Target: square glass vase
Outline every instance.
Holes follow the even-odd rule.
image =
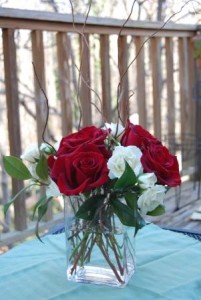
[[[69,281],[92,284],[105,285],[124,288],[135,271],[135,260],[134,237],[132,240],[132,244],[127,233],[127,227],[123,225],[115,214],[111,212],[109,207],[106,205],[101,208],[98,212],[95,212],[93,219],[89,218],[90,220],[79,218],[75,215],[85,201],[84,197],[76,196],[69,197],[65,197],[65,225],[66,243],[67,265],[67,280]]]

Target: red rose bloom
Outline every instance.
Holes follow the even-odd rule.
[[[60,192],[66,195],[76,195],[80,193],[89,191],[102,185],[108,181],[108,176],[107,161],[98,148],[98,146],[90,144],[84,144],[76,151],[66,155],[65,154],[58,157],[54,162],[51,172],[51,176],[58,186]]]
[[[140,148],[143,152],[143,149],[147,147],[150,143],[157,143],[161,144],[161,142],[155,137],[149,133],[149,132],[139,125],[133,125],[129,120],[128,122],[125,131],[121,139],[121,145],[124,146],[136,146]]]
[[[106,149],[104,141],[108,134],[109,133],[105,130],[97,128],[94,126],[90,126],[82,129],[75,133],[73,133],[63,138],[62,138],[57,154],[58,157],[65,154],[69,154],[79,150],[79,146],[81,148],[84,143],[97,145],[97,146],[104,156],[109,157],[110,155],[108,151]]]
[[[166,185],[170,187],[174,187],[181,184],[181,180],[179,170],[178,162],[176,156],[170,154],[169,150],[164,146],[160,145],[162,144],[156,144],[154,143],[149,145],[149,147],[144,150],[141,160],[143,167],[145,172],[151,172],[155,173],[159,183],[163,185]]]

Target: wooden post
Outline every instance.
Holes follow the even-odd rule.
[[[170,152],[173,153],[175,152],[175,145],[176,141],[175,136],[175,108],[176,110],[175,103],[175,98],[174,83],[174,79],[173,77],[174,73],[173,52],[173,46],[172,39],[168,37],[168,38],[165,39],[166,61],[167,81],[167,115],[168,125],[167,123],[168,129],[168,144]]]
[[[146,103],[146,98],[145,79],[145,65],[144,48],[145,47],[141,48],[143,43],[143,38],[141,37],[136,37],[135,40],[135,44],[137,56],[136,62],[137,64],[137,100],[138,108],[139,120],[139,124],[143,126],[145,128],[147,128],[147,122]]]
[[[120,78],[119,101],[119,107],[121,119],[123,124],[125,124],[129,116],[129,93],[128,76],[128,72],[126,72],[128,61],[128,53],[127,36],[120,36],[118,39],[118,65]]]
[[[189,40],[186,38],[179,38],[179,69],[180,89],[180,93],[181,127],[181,133],[182,155],[182,169],[188,169],[192,164],[194,159],[194,155],[195,151],[193,151],[195,144],[195,136],[193,128],[194,128],[193,120],[194,112],[194,108],[195,106],[193,102],[192,89],[192,85],[191,87],[193,77],[192,68],[190,70],[189,68],[192,63],[192,57],[190,54],[192,55],[192,51],[189,52],[189,44],[188,46]],[[189,152],[193,154],[188,155]]]
[[[72,100],[70,88],[70,78],[69,65],[67,49],[67,38],[68,40],[67,34],[62,32],[58,32],[56,36],[57,44],[57,51],[58,65],[59,87],[61,106],[61,110],[62,132],[62,136],[64,136],[72,132]]]
[[[31,33],[32,45],[32,51],[33,63],[35,67],[35,69],[41,85],[44,91],[46,91],[45,72],[44,54],[43,39],[43,35],[42,31],[32,31]],[[38,144],[42,144],[40,143],[43,142],[42,133],[45,125],[45,121],[47,113],[47,109],[46,102],[44,95],[40,87],[37,79],[35,73],[34,76],[35,98],[36,107],[36,111],[37,129]],[[52,219],[52,211],[51,202],[49,202],[49,206],[46,214],[44,218],[46,221]],[[41,196],[45,194],[45,187],[42,187],[40,192]],[[46,131],[45,134],[45,140],[48,140],[48,137]]]
[[[32,31],[31,33],[32,45],[32,57],[36,72],[40,82],[40,84],[44,90],[45,91],[46,91],[45,70],[44,56],[43,37],[42,31]],[[37,79],[35,73],[34,75],[34,79],[35,97],[36,110],[37,130],[38,143],[39,143],[43,142],[42,138],[42,134],[45,124],[45,120],[47,112],[46,101],[43,93],[40,87]],[[47,139],[47,135],[46,133],[46,137]]]
[[[195,119],[196,123],[195,121],[196,126],[195,130],[196,134],[196,149],[195,172],[196,180],[201,180],[201,70],[200,59],[199,57],[199,62],[196,58],[194,63],[195,69],[195,101],[196,110]],[[201,40],[201,37],[200,30],[197,35],[194,39],[194,44],[196,40]],[[200,196],[200,186],[199,184],[198,196]]]
[[[196,113],[195,98],[195,83],[196,85],[195,78],[196,80],[195,73],[195,68],[194,61],[193,48],[192,39],[191,38],[187,38],[187,49],[188,57],[187,59],[188,63],[188,67],[187,65],[189,75],[188,78],[189,91],[189,95],[190,107],[191,111],[189,115],[190,120],[189,124],[190,128],[190,133],[194,135],[195,133],[195,117]]]
[[[151,40],[151,60],[152,68],[153,88],[153,101],[154,121],[154,133],[157,137],[157,138],[161,139],[161,85],[160,66],[160,39],[155,37],[154,36]]]
[[[80,69],[81,75],[81,82],[79,92],[79,98],[81,102],[82,116],[82,125],[83,127],[88,126],[92,124],[92,118],[91,99],[91,95],[90,86],[91,82],[90,77],[90,52],[89,39],[89,35],[85,33],[84,38],[80,35],[80,51],[81,71]]]
[[[104,119],[108,122],[112,122],[111,105],[111,90],[110,71],[109,42],[109,36],[107,35],[100,35],[100,52],[101,66],[101,70],[102,90],[102,105],[103,115]]]
[[[17,71],[16,54],[16,47],[14,39],[14,30],[10,29],[3,29],[3,45],[4,59],[5,81],[6,94],[7,110],[8,126],[10,149],[10,154],[20,157],[21,153],[21,145],[20,122],[19,108],[18,87]],[[22,195],[14,202],[14,206],[15,216],[14,215],[15,228],[18,230],[23,230],[27,228],[26,221],[26,210],[24,196]],[[17,194],[24,186],[23,182],[16,180],[12,180],[12,191],[13,195]]]
[[[184,145],[188,134],[191,133],[191,112],[191,108],[190,104],[191,100],[190,99],[191,97],[190,92],[191,88],[189,85],[189,73],[188,66],[189,68],[188,61],[189,59],[188,54],[187,39],[185,38],[179,38],[179,69],[180,89],[180,95],[181,115],[181,134]]]

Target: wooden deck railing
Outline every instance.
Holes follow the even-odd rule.
[[[193,93],[196,81],[194,69],[193,48],[192,38],[196,35],[198,28],[193,25],[181,25],[170,22],[165,25],[161,23],[128,21],[122,29],[123,20],[89,17],[85,25],[85,18],[76,16],[73,24],[71,15],[65,15],[53,13],[6,9],[0,8],[0,27],[2,31],[2,43],[4,63],[1,72],[5,82],[5,97],[7,112],[7,124],[9,140],[9,147],[11,155],[20,155],[26,145],[25,137],[23,133],[27,126],[25,112],[22,113],[22,102],[19,78],[23,69],[23,61],[19,54],[21,50],[17,41],[16,33],[26,34],[30,53],[30,60],[24,59],[24,63],[31,69],[33,60],[41,85],[48,95],[51,109],[54,105],[59,117],[50,117],[50,131],[58,136],[67,134],[77,127],[79,120],[79,114],[76,94],[78,90],[82,111],[82,126],[93,124],[102,125],[102,119],[92,104],[93,101],[102,111],[102,115],[107,122],[115,121],[117,114],[115,108],[117,87],[120,82],[120,114],[124,124],[129,114],[138,116],[140,124],[162,139],[166,136],[171,136],[171,141],[182,140],[186,136],[195,134],[195,97]],[[37,138],[40,143],[44,126],[46,111],[45,100],[32,69],[32,75],[27,76],[33,79],[23,83],[29,87],[33,86],[35,113],[36,121],[31,130],[33,137],[29,138],[34,140],[34,131],[37,131]],[[15,229],[20,230],[27,228],[25,199],[21,198],[15,204]],[[51,75],[47,61],[48,41],[50,33],[53,43],[54,67]],[[53,77],[56,83],[56,106],[52,102],[52,86],[47,81]],[[22,183],[13,180],[12,189],[13,195],[22,187]],[[80,66],[79,52],[82,55],[80,84],[75,65]],[[100,104],[90,87],[98,93],[102,103]],[[47,130],[47,138],[52,136]],[[131,63],[137,55],[137,60]],[[126,71],[130,63],[131,67]]]

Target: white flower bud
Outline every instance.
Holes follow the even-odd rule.
[[[105,123],[105,125],[104,129],[111,129],[111,135],[114,136],[118,136],[124,131],[124,127],[120,124],[114,123]]]
[[[37,158],[38,160],[40,156],[40,152],[37,144],[30,144],[25,150],[23,154],[21,155],[21,159],[23,160],[27,160],[27,161],[32,163],[36,162]]]

